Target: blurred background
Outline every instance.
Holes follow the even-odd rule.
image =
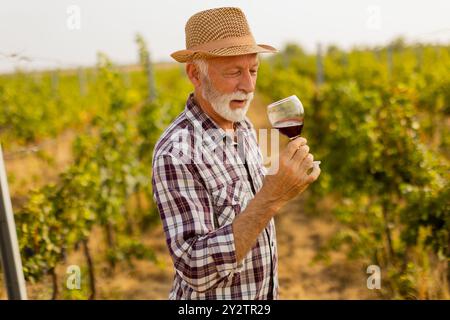
[[[448,1],[258,1],[45,1],[33,2],[1,0],[0,11],[0,139],[6,166],[24,272],[29,299],[167,299],[174,273],[151,190],[151,158],[154,145],[162,132],[183,109],[188,95],[193,89],[185,75],[184,66],[171,60],[170,53],[184,48],[184,26],[188,18],[198,11],[221,6],[238,6],[244,10],[257,42],[273,45],[281,51],[276,55],[261,55],[256,95],[248,114],[256,128],[270,128],[265,107],[273,101],[295,94],[303,101],[306,116],[303,132],[316,159],[321,160],[322,176],[306,192],[290,203],[276,219],[279,251],[280,299],[448,299],[450,275],[450,189],[449,185],[450,133],[450,5]],[[80,267],[81,287],[75,290],[67,285],[73,266]],[[0,272],[0,299],[6,299],[6,293]],[[381,272],[380,283],[374,280],[373,269]]]

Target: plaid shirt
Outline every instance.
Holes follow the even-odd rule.
[[[275,226],[273,218],[258,237],[254,246],[240,263],[236,260],[235,247],[232,225],[235,216],[239,215],[262,186],[265,173],[261,154],[252,125],[248,119],[234,124],[237,142],[224,130],[208,117],[196,103],[191,92],[187,101],[185,109],[166,130],[157,143],[153,156],[153,175],[152,179],[154,195],[162,221],[167,243],[175,268],[174,282],[169,299],[274,299],[278,298],[277,252]]]

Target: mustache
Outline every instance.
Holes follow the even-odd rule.
[[[238,91],[232,93],[223,95],[223,98],[227,99],[228,101],[237,100],[247,100],[251,101],[253,99],[254,95],[254,92],[246,93],[242,91]]]

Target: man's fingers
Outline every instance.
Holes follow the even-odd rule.
[[[306,145],[307,141],[306,139],[302,137],[299,137],[295,139],[289,142],[289,143],[286,150],[287,150],[289,158],[292,158],[296,152],[301,146]]]
[[[304,145],[300,147],[294,155],[292,159],[294,161],[298,163],[299,166],[305,158],[309,153],[310,148],[309,147],[308,145]]]
[[[306,172],[313,166],[313,162],[314,158],[312,154],[308,153],[304,158],[300,164],[299,166],[300,170]]]

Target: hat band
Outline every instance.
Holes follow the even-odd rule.
[[[234,37],[221,39],[206,43],[195,46],[188,48],[188,50],[193,51],[209,51],[217,49],[220,49],[228,47],[246,45],[256,45],[256,43],[252,35],[250,34],[245,36],[239,37]]]

